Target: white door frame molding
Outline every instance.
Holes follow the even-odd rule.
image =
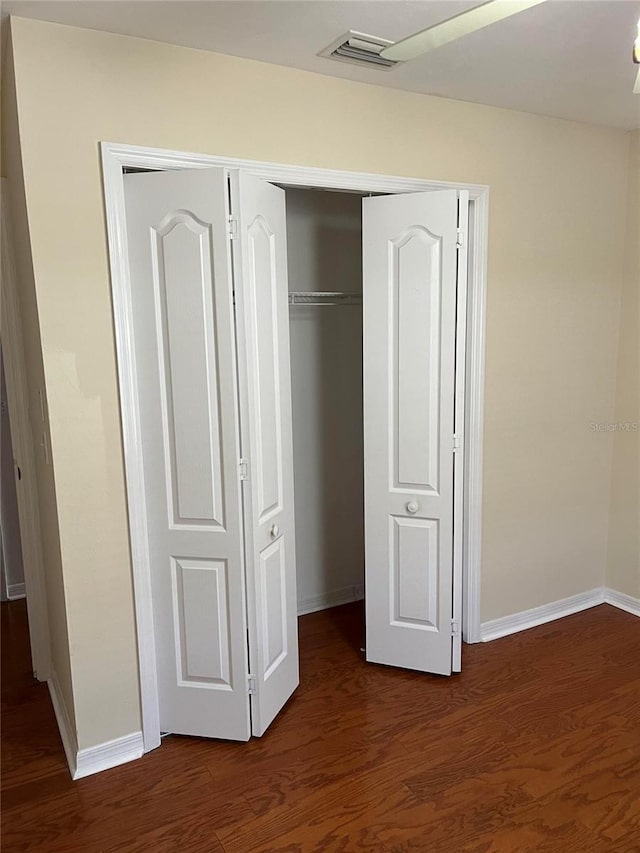
[[[33,671],[38,680],[46,681],[50,678],[51,658],[49,623],[46,599],[45,576],[41,539],[39,507],[36,482],[35,459],[29,415],[28,389],[18,291],[18,283],[12,239],[10,216],[7,194],[7,178],[1,178],[1,298],[2,309],[0,325],[14,457],[21,473],[14,469],[18,508]]]
[[[283,185],[369,193],[396,193],[447,189],[468,190],[472,211],[472,250],[469,257],[470,272],[467,313],[467,353],[465,435],[466,492],[465,496],[463,594],[464,605],[463,636],[466,642],[480,642],[481,525],[486,278],[489,188],[483,185],[465,184],[298,166],[102,142],[101,149],[121,411],[139,660],[144,747],[147,752],[160,744],[160,737],[147,524],[147,513],[141,452],[141,433],[128,258],[123,169],[169,170],[220,166],[230,169],[242,169],[262,179]]]

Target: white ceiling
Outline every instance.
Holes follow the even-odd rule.
[[[415,3],[402,0],[276,0],[112,0],[5,0],[1,12],[140,37],[265,61],[394,88],[627,129],[640,127],[640,95],[631,94],[638,67],[630,61],[640,10],[639,0],[550,0],[387,72],[368,69],[316,56],[318,52],[349,29],[396,40],[479,4],[477,0],[421,0]]]

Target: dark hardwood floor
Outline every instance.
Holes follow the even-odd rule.
[[[637,618],[605,605],[520,634],[464,649],[464,673],[447,679],[364,664],[362,657],[362,609],[355,604],[301,618],[301,687],[265,736],[244,745],[171,736],[141,760],[74,783],[70,780],[46,687],[31,679],[24,602],[2,604],[2,852],[33,851],[235,853],[338,851],[461,853],[640,852],[640,623]]]

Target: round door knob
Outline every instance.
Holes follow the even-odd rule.
[[[415,501],[411,501],[406,504],[406,508],[409,513],[413,514],[417,512],[419,508],[419,504]]]
[[[279,526],[275,523],[271,528],[270,530],[270,534],[272,538],[276,538],[278,536],[279,532]]]

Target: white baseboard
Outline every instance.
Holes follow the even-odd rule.
[[[75,730],[71,723],[71,719],[63,699],[56,674],[53,672],[47,682],[62,742],[72,779],[76,780],[142,757],[144,750],[142,732],[137,732],[82,750],[78,750]]]
[[[483,642],[489,641],[528,629],[578,612],[605,602],[604,589],[599,587],[589,591],[534,608],[507,616],[488,621],[481,624],[481,638]]]
[[[72,774],[74,781],[143,757],[144,749],[142,732],[133,733],[77,752],[76,771]]]
[[[75,778],[77,749],[77,740],[75,730],[71,723],[71,719],[66,707],[59,685],[57,675],[53,669],[47,682],[64,750],[69,768],[72,778]]]
[[[303,615],[326,609],[359,600],[364,598],[364,584],[357,584],[338,589],[328,593],[324,593],[305,597],[298,600],[298,616]]]
[[[12,584],[7,585],[7,596],[9,600],[13,600],[20,599],[26,597],[25,587],[25,583],[23,581],[22,583]]]
[[[609,604],[634,615],[640,617],[640,599],[605,587],[604,590],[604,601]]]

